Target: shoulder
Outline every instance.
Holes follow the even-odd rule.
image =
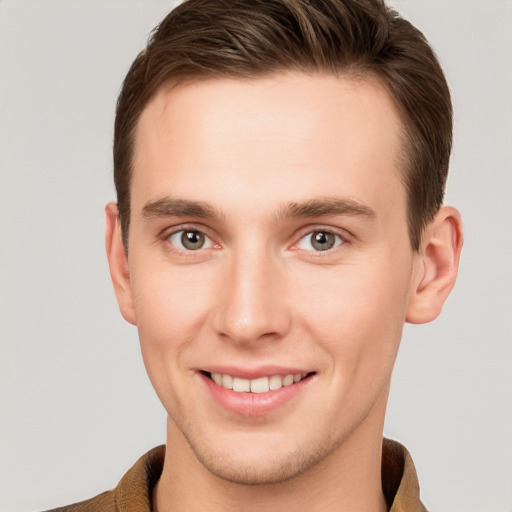
[[[50,510],[46,512],[115,512],[117,509],[115,501],[115,495],[114,491],[108,491],[100,494],[93,498],[70,505]]]
[[[123,477],[115,489],[104,492],[90,499],[66,506],[53,509],[45,512],[150,512],[153,489],[161,474],[165,453],[165,446],[160,446],[151,450],[140,458]]]

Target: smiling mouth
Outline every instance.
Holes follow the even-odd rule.
[[[253,379],[246,379],[226,374],[203,372],[202,373],[216,383],[220,387],[240,393],[264,393],[275,390],[295,384],[309,377],[312,373],[303,373],[283,375],[277,375],[265,376]]]

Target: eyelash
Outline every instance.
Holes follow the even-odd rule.
[[[202,249],[213,249],[220,248],[220,245],[215,242],[205,231],[204,229],[193,226],[179,226],[181,227],[165,232],[162,236],[162,238],[167,244],[170,249],[183,255],[190,256],[194,256],[194,253],[198,253]],[[195,250],[177,246],[171,239],[179,235],[183,236],[186,233],[197,233],[203,236],[209,247],[201,247]]]
[[[291,250],[302,250],[316,257],[321,257],[332,253],[349,242],[349,236],[332,228],[313,227],[309,226],[301,231],[300,237],[291,246]],[[172,250],[186,256],[194,256],[194,253],[198,253],[203,249],[217,249],[222,246],[217,243],[205,232],[204,228],[193,226],[181,226],[177,229],[174,229],[170,232],[168,231],[163,234],[162,238]],[[300,248],[299,245],[304,239],[310,238],[316,233],[322,233],[327,235],[331,235],[335,237],[334,246],[324,250],[319,250]],[[172,238],[185,233],[197,233],[203,236],[208,243],[208,247],[201,247],[195,250],[177,246],[172,240]]]
[[[308,252],[312,253],[316,255],[321,255],[324,253],[331,253],[339,247],[346,243],[346,238],[339,233],[330,229],[317,229],[310,230],[301,236],[295,246],[297,246],[299,250],[302,249]],[[308,249],[300,246],[301,242],[305,240],[309,240],[311,245],[313,245],[313,236],[316,234],[330,235],[334,237],[333,246],[322,250]]]

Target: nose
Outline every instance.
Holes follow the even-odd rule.
[[[242,346],[264,341],[277,340],[285,336],[291,327],[291,316],[287,303],[285,290],[286,284],[279,262],[273,261],[272,257],[257,253],[253,250],[251,254],[235,254],[225,269],[225,278],[220,295],[218,305],[215,311],[214,328],[218,335]]]

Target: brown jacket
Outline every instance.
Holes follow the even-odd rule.
[[[135,464],[125,475],[114,490],[105,492],[91,499],[67,506],[58,508],[47,512],[151,512],[152,491],[160,476],[162,470],[165,453],[165,446],[160,446],[153,449],[140,458]],[[411,457],[405,448],[397,442],[385,439],[383,445],[382,472],[382,484],[390,512],[427,512],[419,497],[419,487],[416,472]]]

